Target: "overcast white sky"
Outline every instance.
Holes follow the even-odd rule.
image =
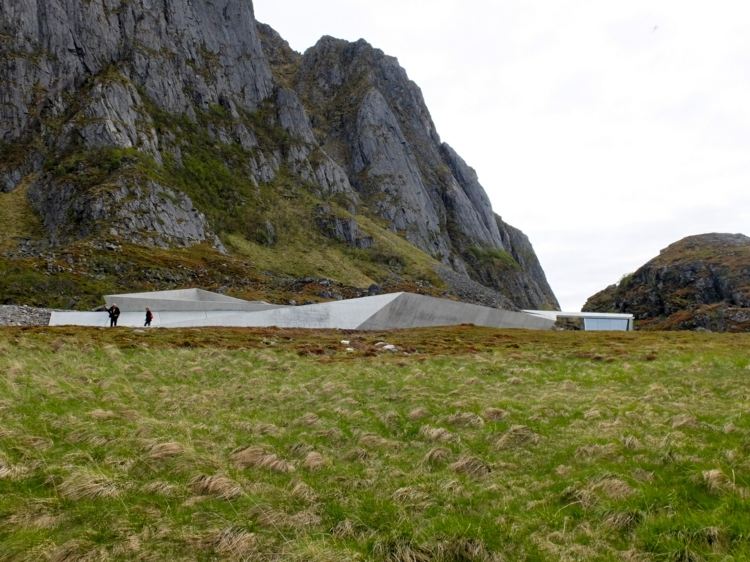
[[[342,0],[254,0],[256,17],[279,31],[296,51],[304,51],[325,34],[351,40],[363,38],[397,59],[422,90],[441,138],[453,146],[477,171],[497,213],[529,236],[563,309],[579,310],[586,298],[642,265],[667,245],[687,235],[709,232],[750,232],[750,3],[745,0]]]

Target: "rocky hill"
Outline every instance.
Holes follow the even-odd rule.
[[[0,218],[6,226],[0,236],[1,264],[0,301],[53,306],[89,306],[104,292],[194,285],[274,300],[332,298],[382,290],[407,289],[509,307],[557,308],[557,303],[527,237],[495,215],[474,170],[439,137],[420,91],[395,60],[361,40],[355,43],[325,37],[303,54],[297,53],[270,27],[257,23],[249,0],[221,0],[217,2],[89,0],[0,0],[0,145]]]
[[[667,247],[656,257],[632,274],[627,276],[617,285],[611,286],[590,298],[584,306],[584,311],[619,312],[634,313],[638,327],[656,329],[708,329],[716,331],[750,331],[750,238],[741,234],[705,234],[685,238]]]

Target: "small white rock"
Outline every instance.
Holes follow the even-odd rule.
[[[346,346],[350,345],[350,340],[341,340],[341,342],[339,342],[343,345],[347,345]]]
[[[389,344],[387,344],[382,347],[383,351],[384,350],[393,352],[398,350],[398,349],[395,345]]]
[[[355,351],[355,349],[351,347],[347,347],[345,351],[350,353]]]

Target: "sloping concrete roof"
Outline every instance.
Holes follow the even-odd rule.
[[[112,295],[105,295],[104,299],[108,308],[116,303],[122,312],[136,312],[145,311],[146,306],[153,310],[166,311],[183,311],[187,312],[202,311],[258,311],[279,308],[283,305],[275,305],[262,301],[248,301],[195,288],[186,289]]]
[[[502,328],[550,329],[555,321],[520,312],[515,312],[408,293],[396,293],[300,306],[279,306],[266,303],[244,301],[207,292],[193,293],[189,290],[123,295],[109,295],[105,298],[109,307],[115,301],[122,311],[118,325],[134,327],[143,325],[147,305],[155,315],[151,326],[157,327],[271,327],[327,329],[376,330],[466,324]],[[107,326],[109,322],[107,312],[53,312],[49,325],[70,325]]]

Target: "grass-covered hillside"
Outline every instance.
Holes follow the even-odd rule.
[[[610,334],[504,331],[463,327],[378,334],[253,330],[3,329],[0,333],[0,560],[387,560],[409,562],[433,560],[742,560],[750,558],[750,338],[746,335],[632,333]],[[382,351],[384,341],[398,346],[398,352]]]

